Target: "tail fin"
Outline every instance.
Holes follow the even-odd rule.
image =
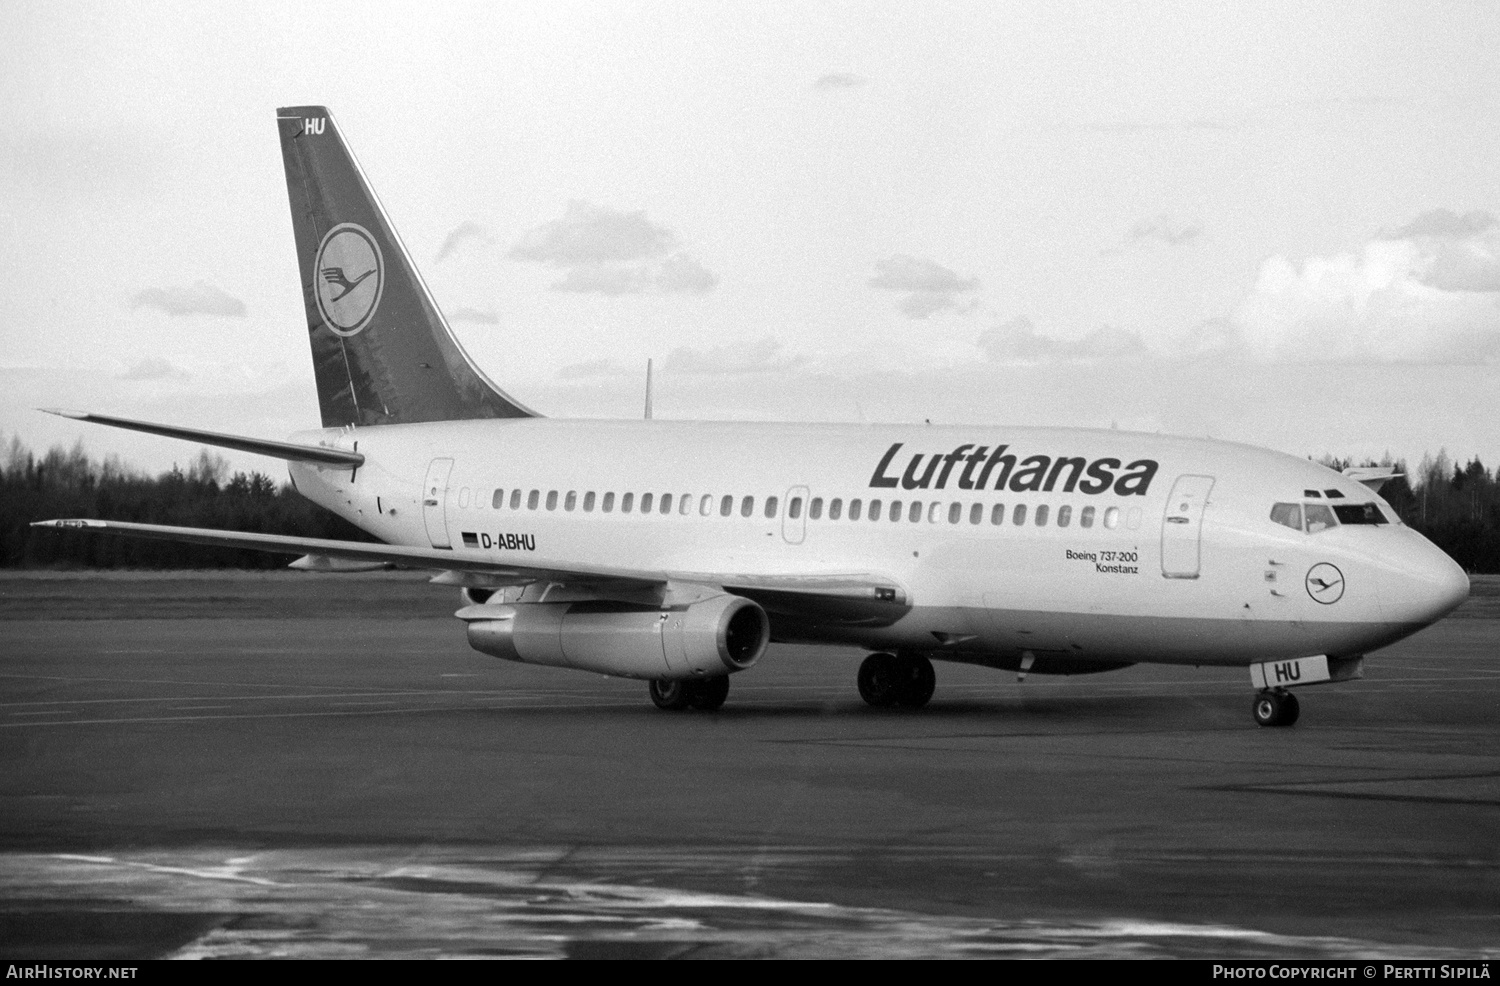
[[[471,361],[453,335],[325,106],[278,108],[278,122],[322,418],[325,427],[486,418],[536,416],[534,412],[503,393]]]

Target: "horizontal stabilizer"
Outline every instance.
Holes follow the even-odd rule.
[[[1342,475],[1363,484],[1372,491],[1378,493],[1385,483],[1397,478],[1401,478],[1404,474],[1397,472],[1394,467],[1351,467],[1344,469]]]
[[[363,464],[365,457],[357,452],[322,446],[310,446],[287,442],[250,438],[176,426],[166,425],[61,409],[40,409],[47,413],[77,420],[184,440],[287,460],[356,467]]]

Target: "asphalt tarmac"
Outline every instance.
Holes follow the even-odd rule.
[[[1365,680],[1301,690],[1302,720],[1292,729],[1257,729],[1245,671],[1144,667],[1082,678],[1030,678],[940,663],[933,704],[918,712],[867,709],[854,688],[860,652],[775,645],[757,668],[734,677],[728,704],[717,713],[661,713],[640,683],[500,662],[467,649],[453,591],[408,575],[193,574],[170,576],[0,575],[0,957],[66,959],[219,956],[789,956],[1500,957],[1500,579],[1476,579],[1474,598],[1445,622],[1367,659]]]

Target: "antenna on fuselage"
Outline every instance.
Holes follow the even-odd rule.
[[[648,358],[646,380],[644,410],[644,420],[651,420],[653,416],[652,401],[652,375],[653,363],[652,359]]]

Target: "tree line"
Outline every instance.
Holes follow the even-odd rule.
[[[232,474],[224,457],[202,448],[184,471],[179,465],[154,477],[131,467],[113,455],[99,462],[88,455],[80,441],[67,451],[59,445],[38,456],[14,435],[0,447],[0,566],[15,567],[180,569],[185,568],[230,568],[271,569],[285,566],[296,556],[166,541],[32,528],[30,522],[55,518],[89,518],[363,541],[373,540],[354,526],[298,495],[288,482],[278,483],[261,472]]]
[[[0,447],[0,567],[181,568],[233,567],[266,569],[284,566],[293,556],[253,551],[30,528],[32,520],[78,517],[364,541],[373,540],[354,526],[304,499],[286,482],[278,483],[260,472],[232,474],[223,457],[202,448],[184,471],[180,466],[152,477],[111,456],[99,462],[86,453],[81,440],[69,450],[57,445],[39,456],[14,435]],[[1443,452],[1425,456],[1414,471],[1403,460],[1363,461],[1325,457],[1319,461],[1339,471],[1351,465],[1393,466],[1402,476],[1385,484],[1380,493],[1406,523],[1428,537],[1471,572],[1500,573],[1500,477],[1490,473],[1476,457],[1466,464],[1455,463]]]

